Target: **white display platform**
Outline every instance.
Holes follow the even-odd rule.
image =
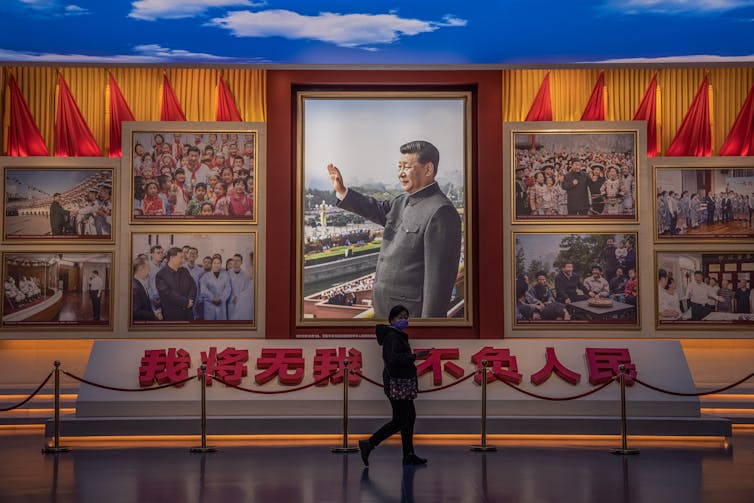
[[[571,396],[593,389],[586,360],[586,348],[627,348],[641,380],[678,392],[694,392],[695,388],[681,346],[677,341],[617,340],[537,340],[504,341],[456,340],[413,341],[413,348],[458,348],[459,358],[451,361],[463,369],[465,376],[474,371],[472,356],[485,346],[508,350],[517,360],[518,370],[523,376],[520,387],[537,394],[555,397]],[[248,374],[240,386],[268,391],[290,388],[279,384],[276,378],[262,387],[253,382],[262,348],[302,348],[305,362],[303,385],[313,381],[314,357],[317,349],[355,348],[362,353],[362,374],[381,382],[382,366],[381,349],[374,340],[318,340],[277,340],[96,341],[84,376],[87,380],[115,387],[139,388],[139,365],[146,349],[182,348],[191,355],[191,372],[196,373],[200,365],[200,353],[214,346],[218,352],[228,347],[249,350]],[[328,385],[285,394],[262,395],[243,392],[217,383],[207,389],[207,409],[211,433],[338,433],[342,410],[342,385]],[[196,379],[182,387],[131,393],[105,390],[82,384],[79,391],[76,418],[65,418],[62,434],[94,435],[198,432],[200,385]],[[575,433],[614,434],[618,432],[619,388],[617,382],[587,397],[570,401],[547,401],[524,395],[500,382],[492,382],[488,387],[489,433]],[[627,389],[628,414],[636,434],[730,435],[730,422],[700,418],[698,398],[665,395],[636,384]],[[420,394],[416,401],[418,433],[473,433],[479,431],[480,386],[470,379],[458,385],[438,392]],[[390,415],[390,409],[382,389],[364,381],[348,389],[352,433],[368,432]],[[547,347],[553,347],[559,361],[570,370],[582,375],[577,386],[566,382],[554,374],[538,387],[530,382],[530,377],[544,366]],[[431,372],[418,378],[420,390],[435,387]],[[454,382],[456,378],[443,371],[442,386]]]

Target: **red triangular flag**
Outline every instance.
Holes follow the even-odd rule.
[[[723,145],[720,150],[719,155],[724,156],[750,156],[754,155],[754,85],[753,83],[740,111]]]
[[[55,128],[55,156],[67,157],[72,156],[101,156],[100,149],[62,74],[59,74],[59,91],[57,117]]]
[[[681,125],[667,152],[667,156],[711,156],[712,152],[711,129],[709,110],[708,77],[705,76]]]
[[[11,156],[49,156],[49,152],[42,137],[14,76],[11,73],[9,82],[10,100],[10,114],[6,155]]]
[[[174,92],[167,75],[164,74],[162,107],[161,112],[161,121],[186,121],[186,117]]]
[[[553,117],[550,90],[549,71],[545,76],[536,95],[529,111],[526,117],[525,121],[552,121]]]
[[[110,92],[110,106],[111,110],[110,127],[110,134],[109,157],[121,157],[122,153],[121,143],[122,139],[122,121],[134,121],[135,118],[126,101],[114,77],[111,73],[109,76]]]
[[[605,120],[604,85],[604,72],[601,72],[592,92],[588,102],[580,120],[583,121],[601,121]]]
[[[243,121],[237,108],[232,95],[229,90],[222,76],[220,76],[218,87],[218,96],[216,117],[216,121]]]
[[[658,151],[657,138],[656,103],[657,77],[656,73],[652,78],[638,108],[633,120],[643,120],[647,121],[647,155],[650,157],[655,157]]]

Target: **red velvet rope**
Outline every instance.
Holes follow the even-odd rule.
[[[633,378],[634,381],[648,388],[658,392],[676,396],[701,396],[714,394],[722,392],[737,386],[741,384],[754,376],[753,372],[747,376],[732,384],[715,390],[705,392],[689,393],[676,392],[663,389],[644,382],[637,378]]]
[[[431,392],[440,391],[452,387],[465,381],[477,374],[477,373],[481,371],[478,370],[467,375],[451,383],[439,387],[422,390],[418,390],[418,393],[427,393]],[[382,388],[384,385],[376,381],[365,376],[359,372],[355,371],[350,372],[362,378],[366,381]]]
[[[269,391],[257,390],[225,382],[223,379],[215,375],[208,375],[213,379],[225,385],[245,392],[259,394],[271,395],[289,393],[306,389],[328,380],[341,371],[337,370],[328,375],[306,385],[288,389],[273,391]]]
[[[515,390],[532,397],[549,401],[568,401],[583,398],[599,391],[603,389],[613,382],[616,378],[613,378],[599,386],[589,391],[576,395],[564,397],[549,397],[530,392],[519,387],[500,378],[500,377],[493,373],[497,379]]]
[[[190,376],[182,380],[173,383],[169,383],[154,387],[144,388],[122,388],[98,384],[75,375],[61,369],[61,372],[74,379],[88,385],[107,390],[125,392],[139,392],[152,391],[166,388],[179,386],[197,378],[197,375]]]
[[[53,375],[54,371],[51,371],[41,384],[25,399],[21,402],[13,406],[6,408],[0,408],[0,412],[4,412],[13,410],[21,407],[29,401],[41,391],[41,390],[47,383]]]
[[[426,393],[438,391],[446,389],[461,383],[476,375],[480,371],[478,370],[467,375],[453,382],[446,385],[434,388],[423,390],[418,390],[418,393]]]

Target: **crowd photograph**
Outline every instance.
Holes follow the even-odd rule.
[[[4,290],[2,310],[2,325],[16,327],[60,327],[101,328],[109,326],[112,319],[111,301],[112,253],[85,253],[81,252],[41,253],[3,253],[3,278]]]
[[[465,245],[470,224],[466,223],[468,160],[466,96],[461,93],[456,97],[401,99],[377,95],[373,98],[303,99],[302,178],[300,189],[301,248],[299,258],[302,280],[300,303],[303,323],[310,319],[385,318],[396,299],[400,299],[414,319],[440,318],[465,320],[468,314],[464,309],[466,289]]]
[[[523,133],[515,132],[513,136],[512,171],[514,194],[514,220],[559,220],[575,218],[633,220],[637,219],[637,135],[633,132],[551,132]]]
[[[656,234],[659,239],[693,239],[698,238],[721,239],[740,238],[749,239],[754,238],[754,169],[704,168],[690,169],[659,167],[655,169],[655,196]]]
[[[657,252],[656,257],[657,301],[656,312],[658,325],[716,324],[737,325],[749,330],[754,326],[754,292],[751,287],[754,276],[754,253],[711,253]]]
[[[132,237],[131,288],[130,309],[132,326],[153,325],[197,325],[204,328],[217,325],[225,328],[235,325],[252,326],[254,322],[255,274],[255,255],[256,233],[189,233],[159,234],[133,233]]]
[[[515,272],[512,303],[514,307],[515,323],[520,326],[536,324],[622,324],[635,325],[637,321],[637,308],[639,291],[637,261],[637,233],[618,234],[604,233],[580,234],[531,233],[515,233]]]
[[[112,240],[113,210],[113,170],[88,168],[70,169],[48,167],[42,168],[3,169],[5,199],[4,218],[4,240]]]
[[[256,217],[257,132],[133,132],[132,159],[132,183],[133,191],[132,216],[134,221],[174,220],[225,220],[254,222]]]

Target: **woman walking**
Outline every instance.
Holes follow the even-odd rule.
[[[359,447],[364,465],[369,466],[368,458],[372,450],[383,441],[399,431],[401,432],[404,465],[417,465],[424,464],[428,461],[415,455],[413,445],[413,432],[416,415],[413,401],[416,397],[417,389],[417,375],[414,363],[417,357],[427,356],[425,350],[414,355],[408,341],[408,336],[404,331],[409,323],[409,312],[403,305],[397,305],[390,310],[388,321],[391,325],[376,325],[377,342],[382,346],[384,366],[383,377],[384,389],[392,408],[392,419],[384,425],[368,439],[359,441]]]

